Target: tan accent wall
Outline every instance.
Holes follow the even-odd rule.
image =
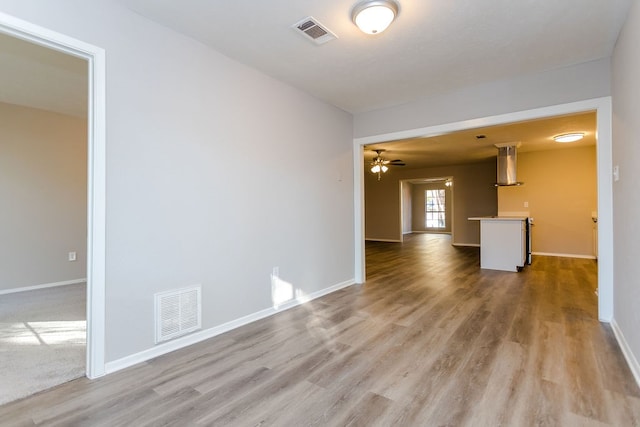
[[[86,278],[87,204],[87,131],[86,120],[41,110],[0,103],[0,126],[2,133],[0,140],[0,199],[2,203],[0,216],[0,290],[6,290]],[[68,262],[68,254],[71,250],[77,252],[77,261]]]
[[[537,253],[560,254],[583,256],[594,256],[594,224],[592,220],[592,212],[597,211],[596,146],[569,148],[558,150],[526,153],[518,153],[518,180],[526,183],[520,187],[500,187],[498,191],[498,208],[499,214],[528,211],[534,222],[532,229],[532,251]]]
[[[365,238],[369,240],[380,240],[401,241],[402,222],[400,215],[400,181],[408,179],[453,177],[453,196],[452,243],[457,244],[479,244],[479,221],[468,221],[468,217],[491,215],[497,215],[497,192],[494,185],[496,178],[496,164],[494,159],[488,162],[464,165],[445,166],[421,169],[403,169],[394,167],[378,181],[377,176],[365,170]]]
[[[451,187],[447,187],[443,182],[438,183],[422,184],[417,184],[413,186],[412,197],[413,202],[412,227],[412,231],[424,231],[451,232],[452,208],[452,192]],[[444,189],[445,191],[445,228],[439,229],[427,228],[425,225],[425,190]]]

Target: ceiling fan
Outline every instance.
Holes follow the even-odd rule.
[[[387,172],[389,166],[403,166],[407,165],[400,159],[390,160],[385,159],[380,155],[386,150],[382,149],[378,149],[376,150],[371,150],[376,152],[376,156],[371,163],[371,172],[378,175],[378,180],[382,179],[381,178],[381,174]]]

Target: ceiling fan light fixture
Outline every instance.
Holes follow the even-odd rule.
[[[381,163],[375,163],[371,168],[371,172],[374,173],[381,173],[379,172],[385,173],[388,171],[388,167],[385,165]]]
[[[577,141],[583,139],[584,135],[584,133],[578,133],[574,132],[572,133],[568,133],[554,136],[553,138],[556,142],[563,143],[568,143]]]
[[[394,160],[388,160],[382,157],[381,153],[385,151],[383,148],[378,150],[373,150],[376,154],[370,164],[370,170],[374,175],[375,173],[380,181],[382,174],[387,172],[389,170],[389,166],[405,166],[405,164],[402,160],[398,159]]]
[[[354,7],[352,14],[352,19],[355,24],[362,31],[367,34],[378,34],[384,31],[394,20],[398,13],[398,6],[396,2],[392,0],[365,0]]]

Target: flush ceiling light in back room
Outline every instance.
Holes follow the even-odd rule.
[[[575,133],[568,133],[554,136],[553,138],[556,142],[563,143],[567,143],[574,142],[580,140],[584,137],[584,133],[577,133],[573,132]]]

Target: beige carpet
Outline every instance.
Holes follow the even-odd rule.
[[[0,405],[85,375],[86,340],[86,287],[84,283],[32,291],[0,295]]]

